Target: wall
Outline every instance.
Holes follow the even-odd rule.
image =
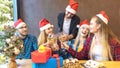
[[[48,19],[51,23],[55,25],[54,32],[57,33],[57,17],[58,13],[63,12],[68,4],[69,0],[20,0],[21,8],[21,15],[24,20],[28,25],[29,29],[29,33],[31,33],[37,36],[38,36],[40,32],[38,24],[40,20],[40,19],[44,18]],[[88,19],[89,21],[91,17],[98,13],[102,10],[106,11],[107,15],[108,14],[110,18],[109,24],[108,24],[116,34],[120,37],[120,33],[119,29],[120,25],[120,1],[118,0],[75,0],[79,3],[79,7],[77,15],[81,18],[81,22],[84,19]]]

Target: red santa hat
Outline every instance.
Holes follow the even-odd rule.
[[[19,28],[24,24],[26,23],[21,20],[23,19],[19,19],[14,23],[14,27],[17,29]]]
[[[39,25],[40,31],[42,31],[48,28],[53,27],[53,25],[51,25],[49,21],[47,19],[43,18],[44,19],[40,20]]]
[[[80,25],[77,25],[78,28],[84,26],[88,27],[89,29],[89,23],[87,19],[83,20],[83,21],[78,24]]]
[[[73,0],[70,0],[70,3],[69,4],[66,8],[66,10],[74,14],[76,14],[76,13],[78,9],[78,3]]]
[[[105,11],[101,11],[100,13],[95,16],[99,17],[103,22],[104,20],[105,24],[108,24],[109,18],[107,14],[106,15]]]

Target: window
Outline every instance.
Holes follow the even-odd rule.
[[[6,25],[14,23],[13,22],[13,1],[11,0],[0,0],[0,30],[2,30],[5,24]]]

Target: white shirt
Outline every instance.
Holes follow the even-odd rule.
[[[63,31],[67,34],[69,34],[69,31],[71,19],[64,19],[63,26]]]
[[[108,60],[107,56],[106,58],[104,58],[102,57],[103,49],[102,45],[96,45],[93,47],[94,57],[93,55],[94,60]]]

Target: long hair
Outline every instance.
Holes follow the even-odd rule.
[[[47,42],[47,34],[46,36],[45,31],[41,31],[38,38],[38,45],[39,45],[43,44]]]
[[[76,48],[79,43],[80,35],[81,30],[80,27],[76,38],[74,44],[74,50],[76,50]]]
[[[113,58],[111,52],[110,46],[109,42],[110,38],[114,38],[117,42],[120,42],[116,35],[114,34],[108,25],[109,24],[104,24],[106,23],[102,21],[99,17],[96,16],[92,17],[97,19],[96,22],[97,24],[101,24],[100,33],[101,31],[101,40],[100,41],[103,47],[103,51],[102,55],[104,59],[105,59],[107,56],[109,60],[113,60]],[[93,48],[95,45],[94,46],[95,40],[95,36],[92,41],[90,51],[90,56],[92,60],[93,58],[93,54],[94,56],[93,52]]]
[[[76,48],[79,43],[81,37],[80,33],[81,35],[81,26],[78,31],[77,37],[76,37],[74,45],[74,50],[76,50]],[[87,38],[89,36],[90,32],[89,31],[86,37]],[[83,43],[83,45],[84,45],[84,44]]]

